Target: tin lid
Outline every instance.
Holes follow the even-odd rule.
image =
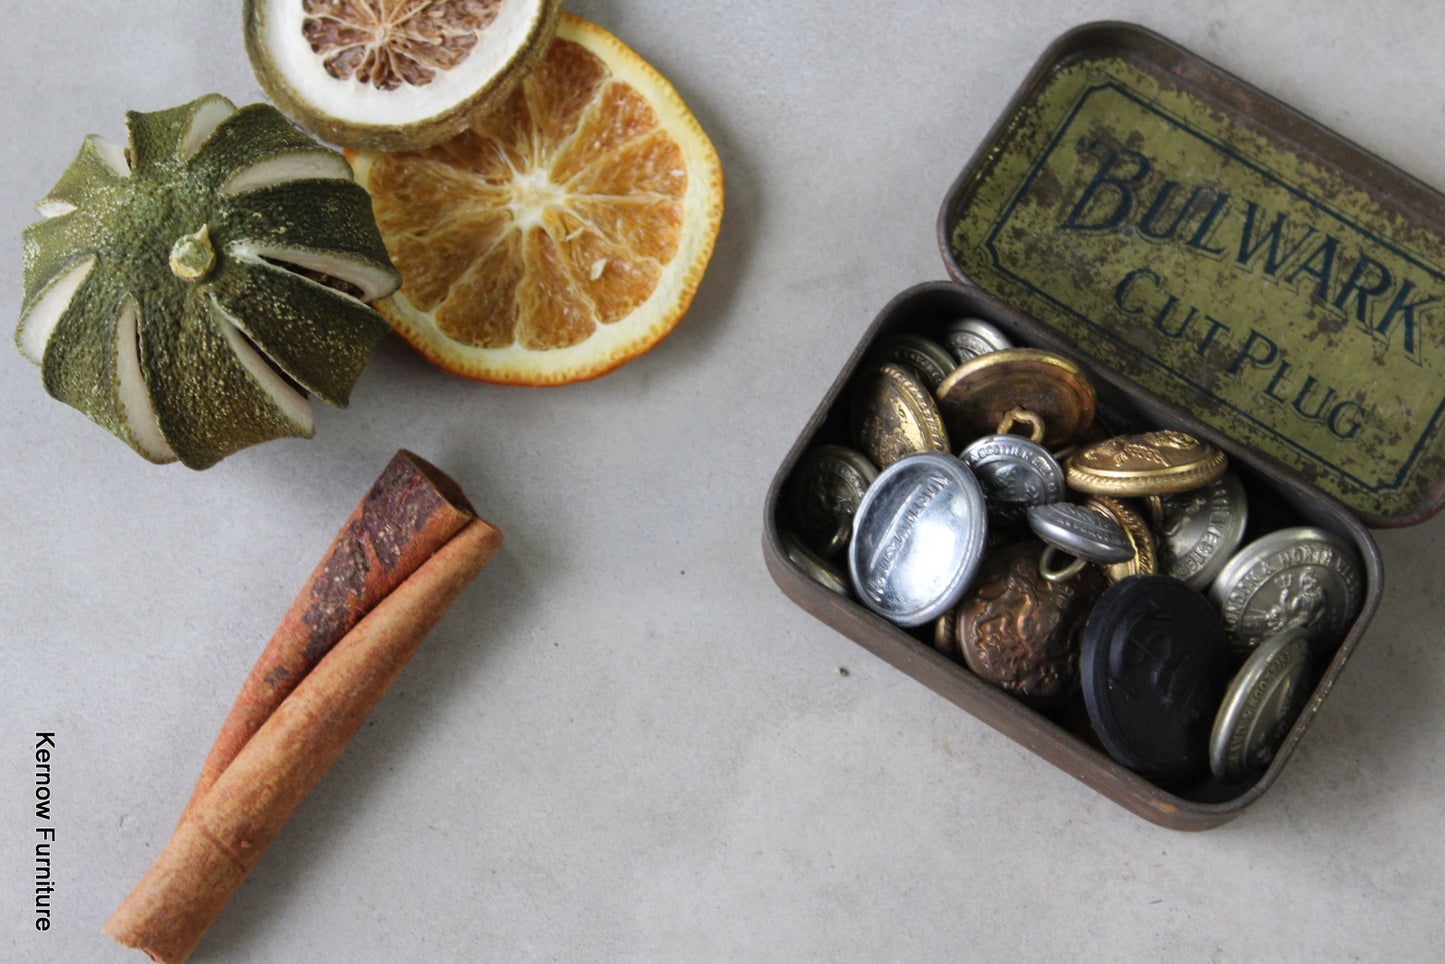
[[[1096,23],[1075,29],[1052,44],[946,198],[939,220],[939,240],[951,273],[992,293],[1047,325],[1070,348],[1301,476],[1375,525],[1404,525],[1437,513],[1445,496],[1445,196],[1286,106],[1151,31],[1125,23]]]

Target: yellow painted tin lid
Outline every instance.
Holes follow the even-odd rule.
[[[1311,120],[1156,34],[1132,25],[1101,22],[1070,31],[1046,52],[995,129],[953,186],[940,215],[938,236],[951,272],[1042,321],[1071,348],[1301,476],[1375,525],[1414,523],[1440,510],[1445,486],[1445,197]]]

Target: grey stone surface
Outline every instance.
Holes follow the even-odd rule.
[[[1387,580],[1380,611],[1298,752],[1265,798],[1223,829],[1186,836],[1145,823],[993,731],[795,607],[769,580],[758,548],[764,493],[774,470],[879,307],[912,283],[945,277],[933,229],[943,195],[1049,41],[1076,23],[1111,16],[1151,25],[1436,186],[1445,186],[1445,8],[1409,0],[1233,2],[799,4],[573,0],[568,8],[611,29],[672,80],[717,144],[727,176],[727,209],[713,262],[684,321],[654,352],[595,382],[554,391],[495,388],[441,375],[396,339],[384,345],[341,412],[318,405],[316,438],[254,447],[203,473],[149,465],[41,390],[38,371],[13,350],[0,350],[0,619],[0,959],[19,961],[139,961],[98,931],[165,842],[239,682],[346,515],[395,450],[406,446],[448,470],[507,536],[505,548],[434,632],[337,765],[311,794],[202,943],[194,961],[341,961],[1420,960],[1439,957],[1445,838],[1445,598],[1438,590],[1441,521],[1380,535]],[[124,110],[165,108],[214,89],[241,103],[262,99],[242,49],[239,3],[6,2],[6,53],[0,60],[0,304],[19,312],[21,227],[89,132],[121,138]],[[53,730],[54,928],[35,931],[28,897],[34,870],[33,733]]]

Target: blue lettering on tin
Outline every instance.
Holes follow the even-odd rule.
[[[1154,178],[1155,166],[1143,152],[1130,149],[1104,149],[1086,138],[1075,144],[1083,163],[1099,155],[1093,176],[1060,222],[1062,232],[1113,233],[1128,229],[1144,240],[1157,243],[1174,242],[1216,258],[1233,252],[1233,262],[1241,271],[1258,274],[1281,284],[1352,323],[1382,343],[1396,347],[1417,364],[1421,362],[1419,328],[1424,318],[1440,304],[1440,296],[1423,292],[1414,278],[1396,277],[1381,260],[1312,225],[1292,225],[1284,212],[1271,213],[1248,198],[1240,206],[1230,194],[1203,184],[1186,189],[1178,180]]]

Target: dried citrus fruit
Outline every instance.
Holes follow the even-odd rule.
[[[338,145],[397,150],[431,146],[467,127],[469,115],[491,111],[504,99],[541,56],[554,32],[562,0],[246,0],[244,11],[246,49],[261,86],[282,111],[315,135]]]
[[[391,292],[399,282],[376,228],[366,192],[354,182],[345,158],[296,130],[274,107],[258,104],[239,109],[220,95],[208,95],[175,109],[127,114],[128,148],[92,135],[38,209],[45,217],[23,233],[23,302],[15,341],[24,355],[41,366],[46,391],[80,410],[151,460],[203,468],[246,446],[277,437],[312,435],[310,394],[344,407],[352,385],[389,326],[367,303]]]
[[[716,151],[672,87],[630,49],[596,25],[564,13],[556,37],[537,66],[499,110],[455,138],[422,152],[351,152],[357,179],[371,191],[378,224],[403,281],[402,289],[377,306],[407,340],[435,364],[452,373],[496,383],[546,385],[598,377],[651,348],[672,329],[692,298],[711,253],[722,213],[722,174]]]

